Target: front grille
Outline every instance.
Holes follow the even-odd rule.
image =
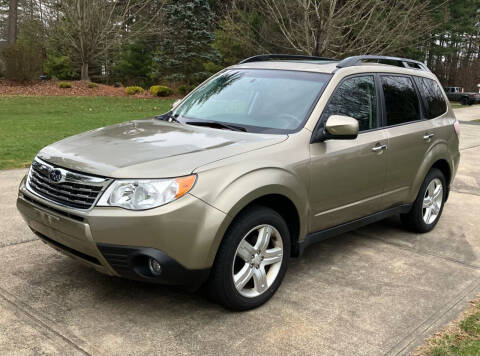
[[[110,182],[110,179],[90,176],[70,171],[54,166],[36,158],[33,162],[28,176],[27,187],[34,193],[52,202],[65,206],[85,210],[92,208]]]

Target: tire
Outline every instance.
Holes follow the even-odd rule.
[[[270,208],[259,206],[254,206],[240,213],[228,229],[221,244],[211,273],[208,287],[210,296],[228,309],[240,311],[256,308],[270,299],[279,287],[287,271],[290,254],[290,236],[287,224],[279,214]]]
[[[471,105],[470,102],[469,98],[467,97],[462,97],[460,101],[462,105]]]
[[[421,187],[417,197],[409,213],[401,214],[402,223],[409,229],[415,232],[424,233],[431,231],[437,224],[442,214],[447,192],[447,186],[444,174],[438,168],[432,168],[427,175]],[[437,190],[440,183],[441,185],[441,192]],[[428,215],[428,211],[430,209],[430,215]],[[432,196],[435,198],[429,200]],[[432,193],[432,187],[433,189],[433,196]]]

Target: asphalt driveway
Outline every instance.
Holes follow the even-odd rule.
[[[56,354],[61,355],[318,355],[392,355],[408,353],[426,337],[455,317],[480,290],[480,126],[466,120],[480,119],[480,106],[457,110],[457,117],[462,120],[461,165],[442,218],[434,231],[423,235],[408,233],[401,229],[398,219],[393,218],[332,239],[307,249],[302,259],[293,260],[283,285],[271,301],[259,309],[243,313],[231,313],[212,303],[199,294],[189,294],[177,289],[134,282],[105,276],[87,268],[47,247],[28,230],[15,209],[16,188],[25,170],[0,171],[0,355]]]

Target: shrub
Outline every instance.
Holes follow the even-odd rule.
[[[196,86],[194,85],[187,85],[183,84],[185,85],[181,85],[178,87],[178,91],[181,95],[185,95],[187,94],[196,88]]]
[[[98,84],[93,82],[89,82],[88,84],[88,88],[93,88],[91,89],[96,88],[98,87]]]
[[[125,88],[125,91],[127,95],[133,95],[140,94],[144,92],[144,89],[138,86],[130,86]]]
[[[72,84],[69,82],[59,82],[58,85],[58,87],[63,89],[72,88]]]
[[[37,79],[40,74],[42,74],[43,66],[43,62],[42,49],[38,46],[17,43],[17,44],[3,46],[0,54],[5,66],[5,77],[9,79],[21,81]]]
[[[150,87],[150,90],[149,90],[152,95],[161,97],[165,97],[173,94],[173,90],[166,86],[157,85]]]
[[[68,56],[59,56],[49,55],[44,65],[44,71],[49,77],[53,77],[62,80],[71,80],[78,79],[79,75],[78,70],[74,66]]]

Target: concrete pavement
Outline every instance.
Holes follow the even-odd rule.
[[[470,106],[462,106],[461,108],[455,109],[455,112],[458,113],[457,117],[460,121],[465,122],[469,121],[480,120],[479,116],[479,112],[478,105],[474,105]]]
[[[457,316],[471,298],[480,292],[480,166],[480,126],[465,122],[462,126],[461,146],[462,156],[460,168],[442,218],[434,231],[421,235],[405,232],[395,217],[307,248],[303,259],[293,260],[283,285],[272,300],[259,309],[244,313],[231,313],[208,301],[200,294],[189,294],[173,288],[138,283],[105,276],[87,268],[49,248],[35,238],[22,221],[15,209],[16,188],[25,170],[0,171],[0,341],[0,355],[89,355],[255,355],[384,355],[407,354],[426,337]],[[459,120],[480,116],[480,106],[457,110]]]

